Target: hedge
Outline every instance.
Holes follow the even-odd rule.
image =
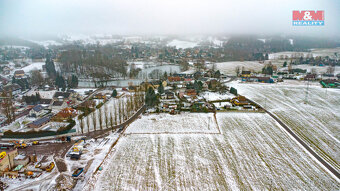
[[[50,131],[37,131],[19,132],[14,132],[10,130],[9,131],[5,131],[3,136],[1,137],[4,138],[34,138],[50,136],[54,136],[64,134],[71,133],[76,131],[75,129],[71,129],[75,126],[76,122],[72,119],[68,121],[69,123],[67,126],[59,128],[57,131],[58,132]]]

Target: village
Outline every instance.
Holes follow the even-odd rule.
[[[317,65],[317,71],[314,65],[323,62],[319,60],[313,65],[304,69],[300,69],[302,62],[311,59],[298,57],[284,58],[277,60],[259,60],[255,64],[261,66],[260,70],[236,64],[226,71],[220,66],[224,63],[216,63],[202,59],[192,59],[183,66],[169,63],[172,66],[180,66],[181,71],[162,71],[157,69],[153,70],[141,79],[137,79],[138,75],[134,74],[150,68],[144,68],[143,58],[137,58],[129,61],[130,78],[124,79],[120,75],[119,78],[105,79],[101,77],[86,80],[81,83],[88,85],[94,81],[94,86],[88,87],[80,86],[78,76],[71,74],[59,75],[61,65],[59,58],[38,58],[31,60],[25,58],[27,49],[19,47],[1,49],[7,57],[12,54],[17,55],[17,59],[10,59],[10,62],[3,62],[1,66],[2,72],[0,76],[0,98],[3,111],[0,116],[0,172],[1,178],[0,187],[5,188],[19,180],[25,180],[29,183],[42,180],[54,176],[55,171],[67,173],[69,179],[63,177],[59,182],[69,182],[66,187],[72,188],[85,178],[85,173],[91,173],[102,169],[101,162],[110,150],[123,134],[128,125],[142,116],[179,117],[199,113],[213,114],[216,119],[216,114],[251,113],[265,113],[266,104],[260,105],[254,101],[254,97],[247,97],[238,91],[238,85],[247,85],[259,84],[264,86],[273,84],[292,83],[310,83],[325,88],[339,88],[339,75],[334,66]],[[152,58],[150,67],[168,66]],[[168,54],[166,59],[173,59],[177,56]],[[300,60],[300,66],[292,62],[293,59]],[[333,61],[330,59],[324,59],[325,63]],[[107,84],[112,79],[116,84]],[[50,145],[56,150],[51,152]],[[92,166],[88,161],[95,161]],[[128,83],[120,85],[120,81]],[[139,63],[141,68],[135,68]]]

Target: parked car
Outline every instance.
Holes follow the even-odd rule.
[[[76,169],[72,175],[73,177],[77,177],[83,172],[83,168],[79,168],[77,169]]]

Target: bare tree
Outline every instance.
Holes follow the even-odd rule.
[[[121,100],[118,100],[118,112],[120,125],[122,123],[123,119],[123,110]]]
[[[131,111],[129,112],[133,114],[135,106],[134,101],[134,95],[130,95],[130,109]]]
[[[98,121],[99,119],[99,125],[101,131],[103,129],[102,124],[103,120],[102,122],[102,107],[98,109],[98,119],[99,117]]]
[[[15,121],[15,109],[13,105],[12,98],[12,92],[10,91],[3,91],[1,95],[2,98],[3,96],[3,100],[1,104],[2,112],[7,118],[7,122],[10,123],[14,121]]]
[[[115,109],[114,114],[115,120],[114,118],[115,124],[116,126],[118,123],[118,111],[117,113],[116,101],[115,104],[114,111]]]
[[[334,74],[335,68],[334,66],[330,65],[329,65],[327,69],[327,74]]]
[[[104,109],[104,117],[106,128],[110,127],[109,126],[108,122],[109,124],[109,113],[108,115],[109,112],[107,106],[107,104],[105,104]]]
[[[128,119],[131,113],[131,106],[130,101],[131,100],[127,99],[126,104],[126,112],[127,114],[126,116]]]
[[[110,123],[112,130],[113,133],[113,126],[114,128],[113,120],[113,116],[111,111],[110,113],[110,117],[109,120],[110,118]],[[108,126],[107,127],[108,129]]]
[[[92,115],[92,119],[94,131],[96,131],[96,126],[97,128],[96,124],[97,126],[97,116],[95,115],[95,111],[93,112],[92,113],[91,117]]]
[[[82,135],[84,133],[83,129],[84,131],[84,124],[83,117],[81,117],[80,120],[80,125],[79,123],[81,130]]]
[[[236,76],[238,76],[240,72],[240,66],[236,66],[235,70]]]
[[[90,116],[89,114],[86,118],[87,123],[88,133],[90,132]]]
[[[122,113],[121,111],[122,115],[122,122],[124,122],[126,117],[125,118],[126,114],[126,108],[124,102],[123,98],[122,100],[121,98],[121,104],[122,108],[121,106],[122,109]]]
[[[135,90],[133,97],[134,97],[133,100],[134,105],[135,109],[135,111],[139,108],[138,95],[138,93],[136,89]]]
[[[216,63],[213,63],[212,66],[212,71],[215,72],[216,68]]]
[[[34,71],[31,71],[31,81],[33,85],[38,85],[38,86],[42,84],[44,81],[44,79],[40,71],[36,70],[32,70]]]

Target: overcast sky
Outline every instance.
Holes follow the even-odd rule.
[[[302,34],[328,36],[340,36],[340,0],[334,0],[109,0],[0,0],[0,34],[26,35],[49,34],[115,34],[126,35],[141,34],[145,35],[162,34],[278,34]],[[302,27],[292,26],[292,10],[325,10],[325,26],[316,26]]]

